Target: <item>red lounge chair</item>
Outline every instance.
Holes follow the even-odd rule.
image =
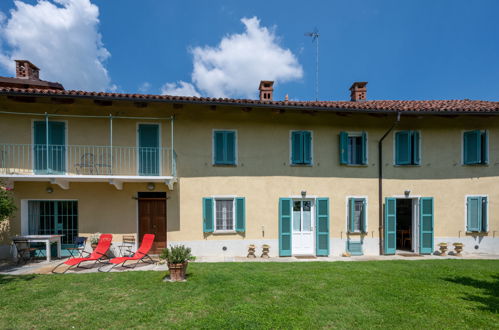
[[[94,264],[92,266],[106,256],[106,254],[111,246],[112,238],[112,234],[102,234],[99,239],[98,244],[94,251],[91,253],[89,257],[83,258],[71,258],[60,264],[55,267],[52,271],[53,274],[57,268],[62,265],[65,264],[70,266],[62,273],[64,273],[71,269],[78,268],[86,268],[88,269],[92,267],[86,267],[80,266],[81,263],[89,261],[94,261]]]
[[[109,263],[114,265],[106,271],[110,272],[114,267],[115,267],[121,264],[122,267],[129,268],[135,268],[139,262],[149,263],[153,264],[154,262],[152,258],[148,254],[152,247],[155,238],[155,234],[144,234],[142,242],[139,248],[134,254],[133,256],[129,257],[117,257],[110,260]],[[134,264],[125,266],[126,261],[136,261]],[[108,264],[100,267],[98,271],[105,271],[101,269],[110,264]],[[149,261],[144,260],[147,258]]]

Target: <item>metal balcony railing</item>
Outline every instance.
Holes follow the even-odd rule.
[[[0,144],[0,175],[66,175],[71,176],[86,175],[109,176],[176,176],[176,159],[175,152],[170,148],[148,147],[98,146],[34,144]]]

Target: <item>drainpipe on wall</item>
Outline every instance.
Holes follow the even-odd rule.
[[[380,250],[380,255],[384,255],[384,234],[383,211],[383,190],[382,192],[383,184],[383,166],[382,145],[383,141],[392,130],[396,127],[400,120],[400,112],[397,112],[396,120],[393,124],[388,131],[386,131],[379,141],[378,146],[378,158],[379,174],[378,179],[379,185],[378,189],[379,191],[378,195],[379,203],[379,228]]]

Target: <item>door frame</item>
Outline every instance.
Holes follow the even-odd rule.
[[[135,207],[136,205],[136,213],[135,217],[136,221],[136,235],[137,237],[135,245],[135,250],[139,249],[140,241],[140,233],[139,229],[140,229],[139,208],[139,201],[142,200],[147,200],[148,198],[140,198],[138,196],[133,198],[136,199]],[[166,247],[168,247],[168,207],[167,202],[168,198],[168,194],[166,192],[165,203],[165,233]],[[148,199],[153,199],[155,198],[150,198]]]
[[[397,200],[402,199],[412,199],[412,209],[411,214],[412,218],[411,231],[412,229],[411,238],[411,252],[419,254],[420,252],[420,241],[419,243],[420,225],[421,220],[420,217],[420,199],[425,196],[416,195],[407,197],[404,195],[394,195],[385,197],[394,198]],[[383,226],[384,231],[383,240],[382,244],[385,245],[386,235],[385,231],[386,231],[385,223],[386,219],[384,219],[384,228]],[[395,225],[395,242],[397,242],[396,223]],[[395,256],[397,253],[397,247],[395,250]],[[385,253],[386,256],[386,250]]]
[[[294,244],[291,244],[291,254],[292,256],[313,255],[317,255],[316,250],[317,252],[316,243],[317,245],[316,234],[316,209],[317,197],[303,197],[290,197],[292,203],[291,208],[292,206],[291,213],[291,243],[293,242],[293,236],[294,232],[293,227],[293,203],[296,201],[312,201],[311,208],[311,223],[312,229],[311,233],[312,239],[312,254],[294,253],[293,248],[294,250]]]

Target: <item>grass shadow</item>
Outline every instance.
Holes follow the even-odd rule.
[[[33,275],[0,275],[0,285],[3,285],[14,282],[23,282],[32,280],[37,276]]]
[[[475,279],[470,277],[465,277],[445,278],[444,280],[458,284],[469,286],[473,287],[477,289],[482,290],[483,295],[479,295],[467,293],[463,299],[479,303],[481,305],[480,309],[489,311],[493,313],[499,313],[499,274],[495,274],[497,275],[492,276],[492,281],[480,280]]]

